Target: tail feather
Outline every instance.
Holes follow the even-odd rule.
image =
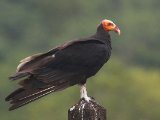
[[[50,94],[48,93],[54,92],[54,91],[53,87],[52,89],[41,92],[40,90],[38,94],[33,94],[35,95],[31,94],[32,95],[25,98],[19,99],[15,99],[12,101],[11,102],[12,105],[9,109],[10,111],[18,108],[27,104],[40,98],[44,96]]]
[[[59,72],[53,72],[46,70],[49,72],[46,72],[44,71],[45,74],[41,71],[38,71],[38,73],[30,74],[22,72],[18,72],[14,75],[10,77],[10,79],[15,80],[22,78],[24,79],[20,81],[19,80],[19,85],[21,85],[21,88],[18,89],[9,95],[5,100],[10,102],[12,105],[9,109],[9,110],[13,110],[27,104],[40,98],[53,92],[61,91],[62,90],[79,83],[77,82],[84,79],[84,76],[80,76],[75,79],[75,76],[77,76],[77,74],[62,73],[61,71]],[[43,78],[43,75],[45,75],[45,78]],[[41,72],[42,72],[41,74],[40,73]],[[23,78],[24,77],[26,78]]]
[[[12,97],[24,91],[24,89],[22,88],[20,88],[16,90],[9,95],[5,98],[5,101],[8,101],[12,99]]]
[[[50,90],[54,88],[54,86],[49,87],[41,89],[31,90],[26,90],[13,96],[12,97],[13,100],[25,100],[26,98],[30,98],[31,97],[39,94],[44,92],[48,90]]]
[[[68,80],[64,82],[59,84],[59,85],[54,86],[52,85],[48,87],[42,89],[34,90],[29,90],[25,89],[27,90],[22,89],[24,90],[21,89],[17,90],[9,95],[6,99],[7,101],[10,100],[12,101],[10,102],[12,105],[9,109],[9,110],[13,110],[27,104],[40,98],[53,92],[59,91],[64,89],[70,86],[69,82]]]

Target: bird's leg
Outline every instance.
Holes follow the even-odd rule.
[[[84,85],[80,85],[80,97],[83,98],[88,102],[92,99],[91,98],[87,96],[86,84],[82,84]]]

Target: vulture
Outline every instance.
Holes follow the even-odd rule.
[[[18,85],[19,83],[20,87],[14,91],[5,98],[6,101],[10,101],[11,106],[8,110],[13,110],[20,107],[25,105],[42,97],[51,93],[63,90],[74,85],[80,85],[80,97],[84,99],[89,102],[91,98],[87,96],[86,82],[89,77],[94,76],[109,59],[111,55],[111,40],[109,32],[114,31],[120,35],[120,30],[111,20],[103,19],[97,27],[97,31],[92,35],[88,37],[68,42],[56,47],[45,53],[41,53],[30,56],[23,59],[18,66],[15,74],[10,76],[9,79],[14,80],[19,80]]]

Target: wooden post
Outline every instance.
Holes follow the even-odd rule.
[[[69,109],[68,112],[68,120],[107,120],[106,117],[106,109],[98,104],[94,99],[93,99],[88,102],[83,99],[80,99],[80,101]]]

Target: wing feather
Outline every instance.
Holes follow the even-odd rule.
[[[10,79],[14,79],[16,80],[24,77],[28,77],[18,82],[21,86],[21,88],[20,88],[9,95],[6,99],[6,101],[11,101],[12,106],[11,106],[10,110],[12,110],[22,106],[42,97],[52,92],[59,91],[67,88],[73,85],[85,82],[88,76],[88,70],[89,71],[93,72],[91,74],[95,73],[100,67],[104,64],[105,60],[98,61],[103,55],[103,48],[100,47],[102,47],[104,43],[100,41],[96,40],[82,40],[78,41],[70,42],[69,43],[59,46],[53,49],[46,53],[42,53],[31,56],[28,57],[20,61],[21,62],[17,68],[17,73],[14,75],[10,77]],[[95,54],[92,50],[97,49],[98,48],[95,47],[99,47]],[[95,69],[96,64],[99,64],[98,68]]]

